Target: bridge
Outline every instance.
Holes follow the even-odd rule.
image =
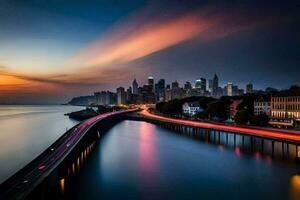
[[[284,130],[272,129],[256,127],[248,127],[228,125],[209,122],[201,122],[188,120],[178,119],[167,117],[152,113],[146,110],[140,111],[140,115],[147,119],[151,119],[167,123],[171,123],[179,125],[192,127],[199,128],[211,129],[213,130],[230,132],[248,135],[269,139],[288,142],[298,144],[300,144],[300,132],[291,130]]]
[[[93,132],[99,134],[99,128],[106,129],[120,120],[129,119],[147,121],[171,130],[193,136],[196,135],[205,137],[221,143],[221,134],[225,133],[226,137],[226,144],[228,139],[228,134],[234,133],[234,145],[236,145],[236,134],[241,135],[244,144],[244,137],[249,137],[252,145],[254,138],[261,138],[262,152],[267,141],[264,142],[265,139],[271,141],[273,156],[274,150],[274,141],[280,142],[281,146],[282,156],[291,149],[293,149],[295,158],[299,158],[300,133],[294,131],[269,129],[265,128],[235,126],[223,124],[207,122],[202,122],[178,119],[167,117],[152,113],[145,109],[140,112],[136,109],[130,109],[130,110],[115,112],[99,115],[85,121],[71,129],[60,138],[39,156],[17,173],[2,184],[0,188],[0,199],[22,199],[29,194],[51,174],[54,170],[68,162],[69,159],[77,158],[85,152],[85,149],[89,148],[93,142],[99,138],[99,135],[93,135],[89,134],[94,127],[98,128]]]
[[[105,119],[114,120],[118,117],[137,111],[139,109],[131,109],[129,110],[121,111],[103,114],[89,119],[74,127],[57,140],[56,142],[47,149],[39,156],[18,172],[2,184],[0,188],[0,199],[23,199],[52,172],[53,172],[56,167],[61,164],[64,160],[78,145],[92,128],[98,124]]]
[[[136,119],[150,122],[171,130],[173,132],[198,138],[203,141],[219,145],[222,147],[230,146],[234,148],[238,155],[241,149],[257,154],[257,156],[265,155],[271,160],[276,157],[283,159],[300,161],[300,132],[293,130],[283,130],[270,128],[232,125],[222,123],[194,121],[174,118],[164,116],[151,112],[145,109],[138,113]],[[232,141],[228,138],[232,136],[233,137]]]

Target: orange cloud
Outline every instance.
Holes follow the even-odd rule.
[[[201,9],[188,14],[167,19],[152,18],[152,20],[142,23],[136,23],[133,16],[128,23],[116,25],[112,30],[98,40],[95,41],[80,51],[67,61],[67,64],[73,67],[78,66],[79,68],[86,67],[98,67],[103,69],[107,68],[118,67],[123,63],[127,63],[178,44],[197,37],[201,38],[206,41],[216,40],[238,32],[253,28],[273,21],[269,19],[258,19],[254,17],[244,19],[240,10],[221,10],[210,8]]]
[[[123,31],[128,31],[129,27],[121,26],[110,32],[104,37],[88,46],[70,59],[68,63],[72,65],[89,66],[105,66],[129,62],[161,50],[167,48],[195,37],[213,25],[213,20],[205,17],[200,17],[199,13],[195,13],[168,20],[163,20],[155,19],[144,24],[139,24],[134,30],[130,30],[131,32],[124,33]]]

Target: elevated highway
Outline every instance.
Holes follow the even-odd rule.
[[[39,156],[9,179],[0,185],[0,199],[22,199],[25,197],[38,185],[67,157],[87,133],[90,129],[105,119],[109,119],[114,120],[114,118],[134,112],[138,111],[138,109],[132,109],[128,110],[103,114],[89,119],[74,127],[65,134]]]
[[[208,122],[202,122],[187,120],[172,118],[159,115],[152,113],[151,113],[145,109],[146,110],[144,110],[140,112],[141,118],[142,117],[163,122],[186,126],[198,128],[210,129],[220,131],[230,132],[235,133],[248,135],[258,137],[285,142],[293,143],[298,144],[300,145],[300,133],[296,131],[290,130],[280,130],[264,128],[257,127],[241,126],[228,125]]]

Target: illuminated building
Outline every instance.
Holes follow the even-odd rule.
[[[270,124],[277,126],[290,127],[288,126],[300,127],[300,95],[298,94],[291,95],[287,96],[282,96],[284,95],[280,94],[279,95],[271,97],[271,119]]]
[[[271,115],[271,106],[270,97],[265,95],[266,96],[259,96],[254,102],[254,115],[258,115],[265,114],[269,116]]]
[[[199,113],[204,111],[202,107],[200,106],[198,102],[187,102],[182,105],[182,110],[183,114],[189,116],[193,116]]]
[[[151,76],[149,76],[148,79],[148,86],[151,87],[152,92],[154,92],[154,78]]]

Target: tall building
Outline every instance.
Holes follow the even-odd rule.
[[[220,94],[219,89],[220,91],[219,86],[219,80],[217,75],[215,73],[214,76],[212,80],[212,87],[211,85],[212,90],[211,93],[212,91],[212,96],[219,96],[219,92]]]
[[[190,82],[186,82],[184,85],[184,89],[187,90],[191,90],[192,88],[192,86]]]
[[[202,91],[206,91],[206,86],[207,88],[206,84],[207,85],[206,79],[204,78],[199,79],[201,80],[200,88]]]
[[[248,94],[252,94],[253,92],[253,84],[251,82],[247,84],[246,87],[246,93]]]
[[[172,91],[170,85],[166,85],[165,94],[165,101],[168,101],[172,100]]]
[[[195,83],[195,88],[198,89],[199,88],[200,90],[201,86],[201,80],[199,79],[197,79]]]
[[[233,89],[234,90],[233,86],[234,87],[233,84],[234,83],[229,83],[231,82],[227,83],[226,88],[226,95],[229,96],[234,96],[233,92],[234,93]]]
[[[130,86],[126,91],[126,102],[127,104],[131,104],[132,102],[132,89]]]
[[[156,98],[154,92],[153,93],[151,85],[145,85],[141,88],[140,89],[138,99],[138,103],[150,103],[152,104],[156,102]]]
[[[164,79],[160,79],[155,85],[155,88],[156,100],[161,102],[164,101],[165,101],[165,81]]]
[[[109,105],[116,104],[117,99],[116,94],[109,91],[101,91],[103,92],[98,92],[94,93],[95,99],[96,97],[96,102],[94,102],[98,105]]]
[[[211,94],[213,90],[213,81],[211,78],[208,82],[208,90]]]
[[[138,95],[138,84],[136,80],[135,78],[132,84],[132,93],[136,95]]]
[[[126,93],[124,88],[123,87],[119,87],[118,89],[117,87],[117,103],[120,104],[126,104]]]
[[[153,93],[154,91],[154,78],[151,76],[149,76],[148,79],[148,84],[151,88]]]

